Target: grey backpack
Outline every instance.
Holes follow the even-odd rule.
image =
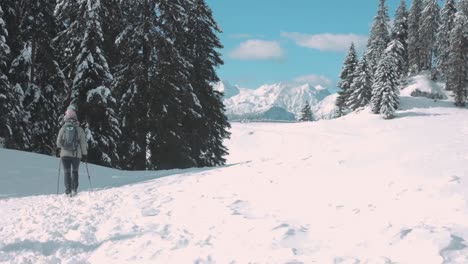
[[[72,151],[77,151],[78,145],[78,131],[77,127],[76,127],[71,124],[68,124],[64,126],[64,128],[61,141],[62,148],[65,150]]]

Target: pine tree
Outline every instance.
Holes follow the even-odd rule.
[[[305,122],[314,121],[313,115],[311,109],[309,102],[307,101],[301,112],[300,122]]]
[[[453,90],[455,97],[455,106],[464,107],[466,103],[468,70],[468,34],[467,30],[468,24],[468,17],[463,11],[458,11],[455,17],[454,27],[450,34],[450,47],[448,60],[447,83],[447,90]],[[460,2],[460,6],[461,4],[463,1]]]
[[[120,167],[129,170],[145,170],[147,166],[148,137],[152,137],[148,134],[150,123],[157,120],[150,120],[150,108],[151,90],[156,82],[156,72],[158,62],[156,49],[159,37],[157,32],[153,30],[158,28],[156,1],[153,0],[149,1],[139,1],[122,3],[122,8],[125,28],[119,35],[116,42],[117,46],[120,51],[121,60],[116,68],[114,86],[119,99],[119,105],[120,121],[122,134],[120,138],[118,152],[120,156]]]
[[[11,50],[7,43],[8,32],[6,24],[3,18],[4,14],[1,4],[0,6],[0,145],[7,148],[23,150],[26,149],[29,144],[28,140],[24,131],[25,124],[24,122],[26,115],[22,102],[24,95],[23,90],[19,86],[11,85],[8,76],[8,68],[11,56]]]
[[[86,7],[81,0],[57,0],[56,8],[54,13],[58,24],[59,31],[54,39],[54,46],[57,52],[57,56],[59,59],[59,63],[66,78],[70,89],[75,76],[75,70],[77,67],[77,63],[76,59],[79,54],[83,36],[85,24],[83,20]],[[68,97],[65,106],[70,103],[71,90],[67,90]]]
[[[12,92],[13,92],[7,76],[8,70],[8,60],[10,49],[6,42],[6,38],[8,34],[5,23],[3,19],[3,10],[0,5],[0,147],[4,146],[7,140],[9,140],[13,133],[14,119],[14,112],[12,111],[17,103],[14,101],[16,98]]]
[[[405,0],[401,0],[400,4],[396,12],[394,24],[392,30],[391,40],[398,40],[402,44],[403,48],[402,52],[401,71],[401,76],[406,77],[408,73],[408,12],[406,8],[406,4]]]
[[[355,48],[354,43],[352,43],[349,50],[347,55],[344,61],[342,70],[340,74],[340,80],[337,85],[341,90],[338,94],[339,94],[336,101],[337,110],[336,111],[335,116],[338,117],[342,116],[346,111],[346,103],[349,97],[351,84],[353,83],[354,74],[356,67],[358,63],[357,54]]]
[[[212,166],[225,163],[223,156],[228,152],[223,144],[224,139],[229,136],[227,119],[224,113],[221,94],[213,90],[211,83],[219,80],[214,69],[223,62],[216,49],[222,47],[215,32],[219,29],[204,1],[160,1],[137,1],[124,8],[124,23],[126,27],[116,39],[122,58],[116,72],[115,85],[121,95],[122,138],[119,151],[122,155],[122,167],[130,169],[155,169],[182,168],[192,166]],[[134,111],[137,105],[139,112]]]
[[[413,0],[410,10],[408,20],[408,62],[409,72],[412,74],[420,72],[422,68],[422,60],[420,51],[423,47],[422,40],[422,36],[420,26],[422,22],[421,18],[423,7],[423,0]]]
[[[151,89],[152,99],[150,106],[150,116],[153,121],[150,127],[149,154],[149,169],[163,169],[197,167],[197,163],[191,152],[191,143],[188,138],[192,132],[185,129],[191,124],[203,122],[200,107],[195,104],[198,100],[188,79],[190,66],[187,60],[182,54],[185,49],[185,28],[187,13],[182,1],[176,0],[160,0],[158,6],[159,13],[158,18],[160,27],[158,39],[156,89]]]
[[[437,66],[438,72],[445,80],[449,66],[448,64],[448,60],[450,48],[450,33],[454,27],[454,23],[455,15],[457,11],[455,0],[447,0],[441,12],[441,22],[437,31],[436,41],[437,59]]]
[[[121,0],[101,0],[102,9],[103,9],[102,15],[102,19],[101,23],[103,31],[103,41],[102,48],[106,57],[112,74],[114,74],[115,68],[119,63],[120,59],[120,51],[116,48],[115,43],[118,36],[123,30],[125,27],[124,23],[125,21],[122,10],[121,5]]]
[[[7,11],[5,12],[7,28],[9,35],[7,38],[7,43],[11,48],[10,58],[8,66],[9,66],[9,80],[12,86],[22,90],[24,94],[28,88],[28,83],[30,79],[30,73],[29,69],[31,64],[31,49],[25,44],[25,39],[29,37],[26,32],[24,32],[26,26],[24,24],[28,19],[25,15],[33,3],[28,0],[21,0],[17,1],[7,1],[3,4]],[[22,95],[21,104],[23,100],[23,96]]]
[[[216,68],[223,64],[220,53],[217,50],[223,47],[216,33],[222,32],[213,17],[211,9],[207,5],[204,0],[194,0],[193,4],[188,7],[188,15],[186,27],[187,38],[186,55],[191,65],[189,76],[189,80],[192,85],[194,92],[202,110],[202,122],[197,122],[187,126],[194,132],[189,140],[190,140],[192,148],[192,156],[196,159],[198,167],[223,165],[225,161],[224,157],[227,153],[227,149],[224,144],[224,140],[230,136],[229,130],[230,125],[225,114],[225,107],[222,101],[222,94],[212,88],[212,84],[220,80],[216,73]]]
[[[10,48],[7,64],[8,78],[11,85],[17,93],[17,98],[19,101],[19,113],[23,117],[19,118],[23,120],[28,117],[23,105],[24,94],[27,88],[27,83],[29,79],[27,68],[30,63],[30,51],[24,48],[25,44],[22,35],[25,36],[22,32],[21,27],[24,16],[24,12],[27,5],[25,0],[12,1],[6,0],[0,0],[1,5],[4,11],[4,20],[6,24],[6,29],[8,33],[5,41]],[[18,140],[16,148],[23,150],[28,150],[27,140]],[[22,134],[26,124],[22,124],[18,123],[18,127],[15,128],[22,130],[14,135]]]
[[[389,27],[389,23],[390,19],[388,13],[388,8],[386,5],[385,0],[380,0],[379,7],[377,14],[374,19],[370,33],[367,46],[367,50],[365,55],[371,69],[373,73],[387,45],[390,40]]]
[[[372,76],[367,62],[366,57],[363,57],[359,63],[354,73],[354,79],[351,85],[350,90],[352,91],[348,99],[347,104],[348,108],[354,111],[360,108],[368,105],[371,99],[372,93]]]
[[[384,118],[385,119],[390,119],[394,118],[394,114],[397,108],[395,106],[399,106],[399,102],[398,91],[396,87],[387,86],[385,90],[382,92],[381,107],[380,112],[379,112]]]
[[[7,67],[8,66],[9,69],[11,61],[18,56],[23,47],[23,44],[21,38],[21,32],[20,28],[21,22],[23,18],[23,9],[26,5],[24,0],[0,0],[0,5],[3,9],[3,19],[5,24],[5,28],[8,33],[6,37],[6,43],[10,48]],[[11,76],[9,76],[11,82]]]
[[[432,70],[433,62],[436,55],[435,50],[436,35],[440,22],[440,8],[436,0],[424,0],[424,8],[421,14],[421,25],[420,29],[421,45],[421,62],[422,70]]]
[[[19,82],[13,85],[21,86],[25,93],[23,104],[28,114],[28,125],[29,145],[28,150],[39,153],[46,154],[54,154],[56,133],[59,127],[59,119],[63,92],[66,85],[65,79],[55,58],[55,51],[51,45],[52,39],[55,34],[56,25],[53,17],[54,2],[47,0],[41,0],[33,1],[29,0],[24,11],[25,12],[21,24],[24,46],[23,50],[13,63],[11,73],[13,72]]]
[[[395,79],[396,77],[400,84],[404,81],[405,75],[405,73],[404,75],[406,63],[405,65],[405,50],[404,45],[397,39],[393,39],[388,45],[386,52],[395,62]]]
[[[390,50],[387,50],[386,54],[379,63],[375,75],[375,79],[372,88],[372,99],[371,97],[372,112],[376,114],[381,114],[387,119],[392,118],[399,104],[398,93],[398,81],[396,76],[397,62],[394,58],[394,56]]]
[[[117,142],[120,135],[119,124],[114,110],[116,106],[116,101],[113,96],[110,86],[113,78],[110,72],[106,58],[102,51],[103,35],[101,24],[101,20],[102,8],[100,0],[88,0],[82,2],[80,8],[83,12],[84,16],[82,21],[85,25],[79,54],[76,59],[75,77],[72,84],[72,104],[77,111],[78,116],[85,125],[85,130],[88,142],[88,160],[92,163],[109,167],[116,166],[118,162],[117,147]]]

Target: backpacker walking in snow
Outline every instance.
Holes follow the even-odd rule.
[[[61,159],[64,169],[65,195],[76,195],[79,181],[79,169],[80,159],[87,159],[87,144],[84,130],[80,127],[76,113],[73,108],[68,108],[65,114],[65,118],[64,119],[65,123],[59,132],[57,139],[57,147],[61,149],[60,154]]]

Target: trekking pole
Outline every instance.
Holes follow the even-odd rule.
[[[86,168],[88,176],[89,184],[90,184],[90,188],[92,191],[92,185],[90,176],[88,166],[87,157],[85,161],[86,165]]]
[[[59,185],[60,181],[61,167],[61,160],[60,158],[58,159],[59,161],[58,175],[57,182],[57,196],[59,193]]]

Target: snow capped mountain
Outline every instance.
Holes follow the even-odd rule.
[[[221,91],[225,91],[225,98],[224,102],[226,106],[226,114],[231,120],[254,119],[263,119],[266,112],[273,108],[273,112],[279,113],[279,107],[285,111],[280,115],[275,115],[271,118],[265,118],[271,120],[295,120],[290,116],[295,115],[296,119],[307,101],[311,104],[312,109],[317,109],[318,103],[331,94],[328,90],[320,86],[313,87],[308,84],[280,83],[268,85],[264,85],[254,90],[230,86],[226,82],[222,82],[215,85],[215,89]]]
[[[230,98],[240,93],[240,89],[238,86],[234,86],[229,83],[230,82],[224,81],[220,81],[220,82],[213,84],[213,88],[217,91],[224,93],[224,98]]]

